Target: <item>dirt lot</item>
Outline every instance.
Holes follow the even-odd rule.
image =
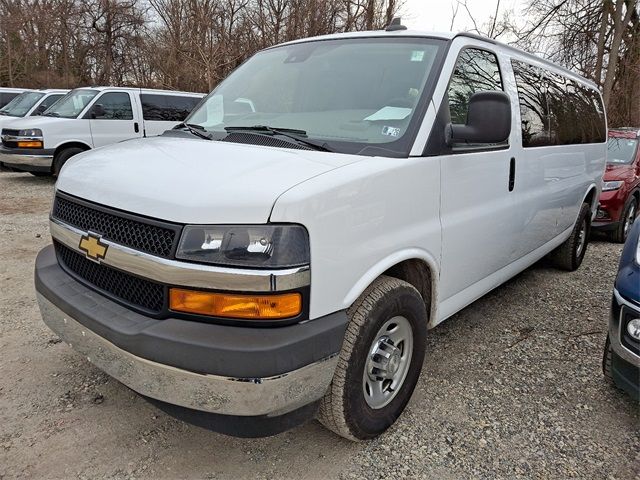
[[[41,322],[34,297],[32,270],[36,252],[50,242],[46,223],[53,192],[53,180],[3,172],[0,176],[0,439],[0,479],[21,477],[50,478],[416,478],[606,478],[627,479],[640,475],[639,411],[629,398],[603,381],[600,368],[612,283],[621,247],[600,240],[592,243],[582,268],[574,273],[560,273],[542,261],[432,331],[423,375],[408,409],[393,430],[373,442],[356,444],[340,439],[313,422],[273,438],[248,440],[227,437],[173,420],[117,382],[103,374],[61,342]]]

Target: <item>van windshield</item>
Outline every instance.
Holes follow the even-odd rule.
[[[24,117],[29,111],[44,95],[44,93],[34,92],[25,92],[15,97],[6,105],[0,110],[0,115],[19,117]]]
[[[630,164],[633,162],[638,144],[638,140],[636,139],[617,137],[609,137],[608,142],[607,163],[620,165],[621,164]]]
[[[185,121],[214,133],[225,133],[237,127],[267,126],[276,129],[294,129],[298,135],[303,132],[306,138],[324,142],[332,151],[358,153],[369,146],[377,146],[389,151],[407,153],[423,107],[427,103],[422,94],[434,84],[444,42],[436,39],[405,37],[390,38],[356,38],[307,42],[275,47],[258,53],[226,78]]]
[[[49,116],[67,118],[76,118],[99,92],[97,90],[83,89],[77,89],[70,92],[55,103],[43,113],[43,116]]]

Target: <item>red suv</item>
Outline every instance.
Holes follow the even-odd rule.
[[[638,213],[640,205],[640,149],[638,145],[640,141],[640,128],[618,128],[609,130],[608,139],[608,157],[603,180],[603,188],[599,200],[597,215],[592,227],[599,230],[607,231],[615,242],[624,243],[631,227]]]

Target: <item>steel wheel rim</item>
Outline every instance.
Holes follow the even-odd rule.
[[[362,388],[366,403],[373,409],[380,409],[389,404],[397,395],[404,383],[410,366],[413,349],[413,331],[410,323],[404,316],[396,316],[386,321],[378,331],[369,349],[363,374]]]
[[[630,229],[634,222],[635,218],[635,208],[636,208],[634,204],[633,203],[630,207],[628,214],[625,220],[624,228],[623,229],[624,238],[626,239],[627,236]]]
[[[576,257],[580,257],[582,253],[584,246],[586,242],[586,220],[583,220],[581,226],[578,236],[578,242],[576,250]]]

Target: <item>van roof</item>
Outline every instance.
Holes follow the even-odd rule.
[[[383,30],[352,32],[341,33],[318,36],[295,40],[281,44],[282,45],[300,43],[318,40],[327,40],[349,38],[373,38],[396,37],[411,37],[434,38],[450,41],[458,37],[466,37],[483,41],[498,46],[502,49],[507,50],[520,56],[546,65],[563,72],[597,89],[596,84],[573,71],[544,58],[527,52],[521,49],[493,39],[466,32],[438,32],[406,29],[408,30],[397,30],[389,31]]]
[[[178,94],[190,96],[197,96],[202,97],[207,94],[196,92],[190,92],[171,90],[154,89],[131,87],[103,86],[83,86],[76,89],[89,89],[103,91],[110,90],[129,91],[133,91],[143,93],[173,94]]]
[[[67,93],[71,90],[69,89],[50,89],[42,88],[44,89],[30,90],[26,90],[29,91],[35,91],[41,93],[47,93],[45,94],[52,93]]]
[[[26,88],[6,87],[0,87],[0,92],[15,92],[19,93],[32,91],[36,91],[37,90]]]

